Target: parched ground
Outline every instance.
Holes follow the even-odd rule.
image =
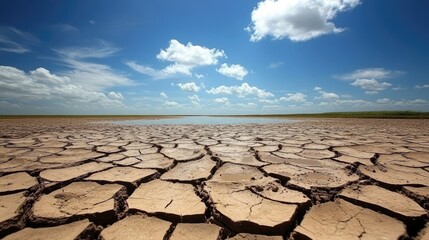
[[[429,239],[428,211],[429,207],[429,120],[325,119],[309,120],[288,124],[126,126],[98,123],[83,119],[0,119],[0,238],[13,239],[242,239]]]

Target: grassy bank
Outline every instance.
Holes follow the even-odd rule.
[[[336,112],[320,113],[298,114],[284,114],[262,115],[245,115],[247,116],[273,117],[292,118],[379,118],[402,119],[429,119],[429,112],[424,112],[402,111],[370,111],[366,112]]]

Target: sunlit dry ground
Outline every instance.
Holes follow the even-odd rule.
[[[405,237],[428,239],[429,229],[425,225],[428,220],[429,198],[429,120],[398,120],[320,119],[288,124],[243,125],[125,126],[95,123],[84,119],[9,119],[0,121],[0,236],[9,239],[73,239],[77,238],[126,239],[303,239],[394,239]]]

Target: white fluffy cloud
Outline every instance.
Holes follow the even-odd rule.
[[[190,99],[190,100],[200,102],[201,101],[198,95],[197,94],[193,94],[193,95],[187,97]]]
[[[169,97],[168,96],[166,93],[162,92],[160,93],[160,97],[165,99]]]
[[[375,102],[378,104],[396,106],[402,107],[405,106],[407,107],[412,106],[427,105],[428,101],[423,99],[405,100],[397,100],[397,101],[389,99],[390,98],[381,98],[383,99],[379,99]]]
[[[199,106],[200,104],[201,99],[199,97],[197,94],[193,94],[193,95],[187,97],[191,100],[191,101],[194,106]]]
[[[248,102],[250,103],[237,103],[236,105],[241,108],[245,108],[249,109],[256,108],[257,106],[257,104],[252,102]]]
[[[189,42],[185,45],[174,39],[171,39],[168,48],[162,49],[156,57],[158,60],[170,62],[172,63],[160,71],[148,66],[138,64],[132,60],[124,63],[136,71],[150,76],[156,79],[163,79],[179,74],[191,76],[193,68],[200,66],[216,65],[218,63],[218,59],[222,57],[226,57],[224,51],[214,48],[211,49],[203,46],[195,45]]]
[[[230,86],[225,86],[223,85],[216,88],[212,88],[209,90],[207,90],[207,93],[214,94],[236,94],[240,97],[245,97],[250,95],[254,95],[259,98],[266,98],[275,96],[272,93],[268,92],[263,89],[260,89],[254,86],[251,86],[247,83],[243,83],[242,85]]]
[[[174,39],[172,39],[168,48],[160,51],[160,52],[156,57],[161,60],[166,61],[177,63],[182,65],[191,66],[216,65],[218,61],[218,58],[226,56],[224,51],[216,49],[210,49],[202,46],[194,45],[189,42],[185,45]]]
[[[291,94],[293,93],[286,94],[288,95],[285,97],[281,97],[280,99],[281,101],[296,102],[305,102],[306,95],[300,92],[295,93]]]
[[[340,97],[336,94],[331,92],[326,92],[322,91],[321,93],[321,97],[324,99],[337,99]]]
[[[381,80],[383,79],[387,79],[396,77],[401,75],[406,72],[400,71],[390,70],[383,68],[366,68],[364,69],[358,69],[350,73],[345,74],[341,75],[335,77],[339,79],[354,81],[350,83],[350,85],[366,90],[364,94],[372,95],[376,94],[380,91],[382,91],[392,86],[393,85],[387,82]]]
[[[251,41],[258,41],[267,36],[271,36],[275,39],[279,39],[288,38],[293,41],[304,41],[326,34],[342,32],[345,29],[336,27],[332,20],[340,13],[351,9],[357,6],[361,2],[358,0],[262,0],[252,12],[251,17],[252,23],[247,29],[251,34]]]
[[[122,94],[118,92],[112,92],[114,91],[110,92],[107,94],[110,98],[120,100],[124,100],[124,98]]]
[[[48,100],[52,103],[56,103],[68,106],[76,106],[76,105],[88,107],[95,106],[101,106],[106,108],[113,107],[122,107],[124,98],[121,93],[112,91],[108,93],[101,91],[96,91],[80,85],[76,85],[69,77],[56,75],[44,68],[38,68],[28,73],[16,68],[8,66],[0,66],[0,92],[2,92],[2,98],[10,102],[21,102],[27,104],[31,104],[38,101]]]
[[[174,101],[165,101],[163,105],[167,107],[176,107],[180,106],[180,104]]]
[[[196,74],[195,72],[195,77],[197,77],[199,79],[206,77],[202,74]]]
[[[266,105],[261,107],[272,113],[284,113],[285,111],[308,112],[321,112],[344,111],[344,110],[351,111],[375,111],[384,110],[382,111],[391,110],[404,110],[425,111],[429,105],[429,101],[424,99],[404,99],[396,100],[388,98],[381,98],[374,101],[359,99],[345,99],[341,98],[325,99],[320,96],[314,98],[319,100],[311,103],[307,101],[302,104],[290,104],[285,106],[276,104],[277,105]]]
[[[196,92],[200,91],[200,87],[195,84],[197,83],[193,82],[188,82],[190,83],[178,83],[177,85],[181,90],[186,91],[192,92]]]
[[[177,74],[182,74],[190,76],[192,75],[191,71],[193,67],[193,66],[184,65],[176,63],[173,63],[162,70],[162,73],[166,75],[167,76],[171,76]]]
[[[382,91],[386,89],[391,86],[392,86],[392,84],[385,82],[378,82],[377,80],[373,79],[358,79],[351,83],[352,86],[356,86],[361,88],[365,90],[372,91]]]
[[[219,103],[227,105],[229,104],[229,101],[227,97],[223,97],[221,98],[216,98],[214,101],[217,103]]]
[[[277,99],[258,99],[258,102],[266,104],[276,104],[280,101]]]
[[[378,94],[378,91],[365,91],[365,94],[369,95],[373,95]]]
[[[383,99],[378,99],[376,102],[376,103],[381,104],[387,104],[393,102],[388,98],[381,98]]]
[[[416,105],[421,104],[427,104],[428,102],[427,100],[421,99],[414,99],[416,100],[407,101],[411,104],[418,104]]]
[[[332,92],[328,92],[324,91],[321,87],[315,87],[314,90],[318,92],[320,95],[321,96],[315,98],[318,99],[332,100],[330,101],[335,100],[336,100],[340,98],[337,94]]]
[[[402,71],[398,71],[390,70],[382,68],[366,68],[364,69],[358,69],[350,73],[345,74],[335,77],[345,80],[367,79],[381,79],[392,78],[405,73]]]
[[[30,76],[35,80],[38,82],[45,84],[51,84],[56,85],[69,83],[70,82],[70,78],[68,77],[61,77],[51,73],[46,69],[44,68],[37,68],[36,70],[30,71]]]
[[[229,66],[225,63],[224,63],[219,67],[221,68],[216,69],[219,73],[228,77],[237,79],[238,80],[243,80],[243,79],[248,73],[248,71],[242,66],[238,64],[233,64]]]

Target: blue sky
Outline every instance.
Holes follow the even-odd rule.
[[[429,31],[427,27],[429,2],[424,0],[409,1],[395,0],[261,0],[234,0],[202,1],[198,0],[130,1],[35,1],[14,0],[2,1],[0,11],[0,114],[250,114],[346,111],[397,110],[429,111]]]

